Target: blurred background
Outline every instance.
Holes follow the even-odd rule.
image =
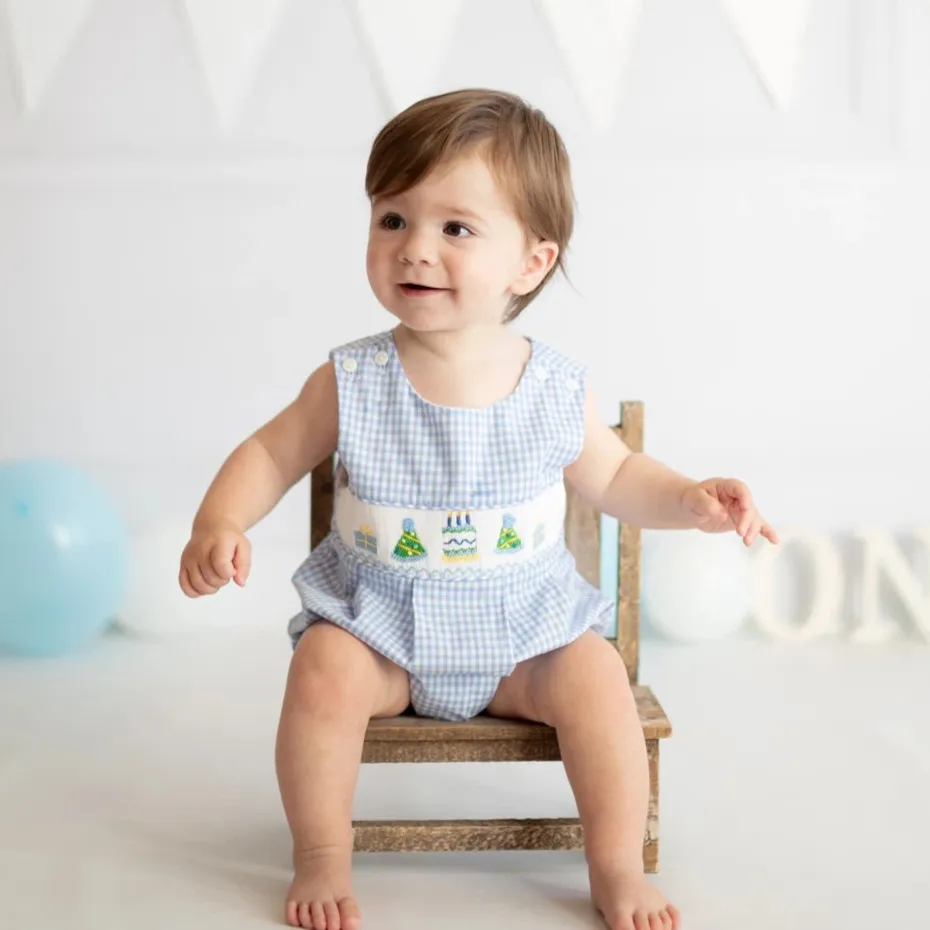
[[[648,450],[696,477],[729,472],[748,480],[770,520],[839,531],[860,522],[896,527],[930,520],[928,426],[926,218],[930,210],[930,6],[923,0],[828,0],[764,4],[722,0],[653,0],[640,4],[496,2],[216,2],[171,0],[6,0],[0,40],[0,456],[61,455],[90,469],[114,491],[136,529],[170,513],[189,516],[220,463],[237,442],[286,404],[332,346],[391,324],[368,290],[363,269],[367,210],[362,182],[369,141],[391,113],[420,96],[473,84],[516,91],[544,110],[564,135],[572,156],[578,203],[577,232],[569,258],[572,286],[559,280],[520,322],[523,329],[588,362],[604,414],[615,418],[620,399],[646,400]],[[306,491],[301,487],[258,532],[305,546]]]
[[[803,652],[721,640],[747,617],[743,561],[686,546],[644,566],[644,603],[665,612],[667,639],[722,639],[700,650],[656,642],[643,649],[644,673],[677,726],[664,779],[666,885],[695,927],[866,926],[916,912],[922,811],[930,810],[925,638],[930,637],[928,346],[930,165],[930,1],[912,0],[0,0],[0,461],[42,456],[84,469],[122,515],[145,577],[130,580],[130,621],[167,642],[138,650],[108,641],[52,664],[0,664],[0,790],[5,791],[0,847],[17,927],[50,927],[58,912],[39,890],[45,874],[68,872],[72,925],[97,928],[130,912],[137,927],[217,909],[227,926],[266,926],[287,878],[286,841],[270,768],[275,720],[288,654],[283,624],[298,605],[287,580],[308,547],[308,487],[302,482],[253,533],[259,582],[251,601],[215,600],[211,623],[257,630],[244,639],[187,640],[200,617],[174,588],[179,539],[226,454],[289,401],[333,346],[393,325],[369,291],[363,266],[369,212],[362,185],[369,145],[382,123],[416,98],[470,85],[515,91],[543,110],[563,134],[572,158],[579,212],[568,268],[518,322],[521,329],[586,363],[604,416],[616,421],[620,400],[646,401],[646,450],[694,478],[729,473],[748,482],[769,521],[831,549],[830,567],[801,547],[767,591],[794,604],[784,623],[815,610],[811,592],[843,590],[841,606]],[[585,893],[576,861],[524,859],[481,867],[371,865],[361,875],[381,927],[406,925],[424,879],[461,908],[442,926],[470,926],[513,905],[535,926],[596,926],[574,902]],[[864,552],[853,533],[864,526],[880,540],[924,537],[925,549],[882,556],[899,571],[880,589],[896,628],[883,649],[836,649],[822,640],[862,622]],[[433,772],[421,799],[449,817],[446,801],[482,795],[504,810],[528,799],[511,778]],[[408,783],[363,774],[361,806],[407,801]],[[564,782],[540,780],[531,803],[572,805]],[[859,894],[895,866],[899,901]],[[563,906],[545,910],[535,897],[544,884]],[[741,898],[721,890],[722,874],[739,881]],[[660,604],[671,565],[679,588]],[[91,843],[97,852],[75,873],[74,862]],[[808,602],[785,592],[808,584]],[[604,577],[616,575],[608,545]]]

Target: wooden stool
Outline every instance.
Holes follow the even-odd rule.
[[[362,763],[521,762],[561,761],[555,730],[539,723],[482,716],[463,722],[449,722],[406,715],[370,721],[364,745]],[[562,850],[583,848],[583,831],[578,818],[537,819],[354,821],[356,851]],[[659,837],[659,740],[671,736],[671,725],[650,688],[638,684],[640,536],[638,527],[620,526],[616,637],[611,638],[623,657],[637,703],[648,755],[650,783],[649,813],[643,849],[644,867],[649,873],[658,871]],[[599,587],[600,516],[588,506],[568,487],[566,540],[581,575]],[[314,470],[311,476],[311,548],[319,544],[330,531],[333,509],[333,460],[329,460]],[[643,406],[639,401],[621,404],[621,423],[615,429],[632,451],[643,451]]]

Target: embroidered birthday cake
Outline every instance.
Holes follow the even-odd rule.
[[[454,562],[458,563],[478,560],[479,555],[478,550],[477,530],[471,521],[471,515],[467,510],[464,514],[460,511],[454,515],[448,512],[446,525],[442,528],[442,560],[446,562]]]

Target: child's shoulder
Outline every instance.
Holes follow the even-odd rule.
[[[528,370],[542,382],[552,380],[550,387],[563,386],[572,391],[586,384],[588,368],[586,364],[555,348],[547,342],[528,336],[531,347],[531,353],[527,366]],[[353,371],[367,359],[371,359],[380,367],[384,365],[394,349],[394,337],[392,329],[356,339],[332,348],[328,356],[336,363],[338,369]]]
[[[576,359],[556,349],[548,343],[530,337],[532,351],[530,366],[545,378],[547,374],[555,374],[567,381],[570,387],[574,384],[580,385],[584,383],[587,373],[587,366]]]
[[[387,349],[393,345],[393,335],[391,330],[386,331],[363,337],[344,344],[339,345],[331,349],[329,354],[331,359],[363,356],[369,353]]]

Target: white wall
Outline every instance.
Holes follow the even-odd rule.
[[[930,5],[922,0],[822,0],[808,28],[794,108],[781,114],[770,105],[718,4],[709,0],[648,0],[612,129],[597,135],[578,105],[552,41],[530,0],[471,0],[439,75],[422,85],[422,94],[465,85],[491,85],[522,93],[543,108],[563,131],[573,156],[580,211],[571,264],[574,289],[560,283],[526,314],[522,327],[589,362],[605,415],[624,397],[646,399],[648,449],[697,477],[725,471],[748,479],[772,521],[837,528],[864,521],[895,527],[930,522],[927,337],[930,188]],[[189,34],[174,0],[101,0],[35,114],[19,115],[8,61],[0,61],[0,456],[53,455],[79,461],[111,484],[137,529],[168,513],[188,514],[231,446],[287,402],[332,345],[391,324],[368,292],[363,265],[367,213],[361,186],[368,143],[387,115],[343,2],[291,3],[239,118],[228,135],[217,129]],[[260,532],[303,545],[305,489],[293,493]],[[0,59],[8,52],[0,24]]]

